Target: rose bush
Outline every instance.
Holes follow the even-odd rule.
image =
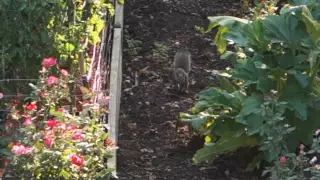
[[[11,161],[4,169],[4,175],[9,174],[15,178],[20,179],[78,179],[107,178],[113,170],[106,167],[106,160],[109,156],[109,152],[117,147],[108,137],[108,135],[105,131],[108,125],[98,122],[103,112],[107,112],[105,104],[100,102],[106,103],[108,101],[101,101],[97,104],[92,103],[87,99],[82,105],[82,111],[75,115],[75,112],[70,112],[63,108],[66,102],[71,102],[70,85],[74,80],[66,70],[60,70],[56,65],[56,60],[53,58],[45,58],[42,64],[43,68],[40,72],[40,82],[36,85],[31,85],[34,89],[34,93],[35,99],[28,99],[21,104],[12,104],[11,113],[7,121],[13,121],[18,122],[19,127],[14,136],[14,141],[7,146],[13,154]]]

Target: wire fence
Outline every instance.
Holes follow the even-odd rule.
[[[109,84],[111,52],[113,15],[112,17],[108,12],[104,16],[103,28],[99,35],[101,40],[100,43],[93,44],[93,51],[91,56],[88,48],[79,53],[72,48],[80,48],[76,45],[70,46],[71,43],[81,37],[88,26],[92,26],[93,31],[97,30],[101,24],[90,19],[94,10],[92,2],[88,1],[65,0],[57,2],[32,0],[27,1],[19,0],[9,2],[9,1],[0,2],[0,73],[0,92],[3,93],[3,100],[8,100],[15,97],[16,92],[27,96],[32,90],[27,84],[31,82],[36,82],[37,73],[41,66],[41,61],[43,57],[51,55],[58,55],[53,50],[59,41],[63,41],[62,45],[65,46],[65,51],[58,53],[59,66],[63,67],[68,65],[69,60],[75,57],[78,59],[78,67],[81,71],[78,78],[82,80],[81,84],[88,87],[93,91],[106,92],[95,97],[95,101],[104,95],[108,94]],[[59,38],[52,37],[45,30],[51,25],[51,32],[58,32]],[[53,16],[56,21],[52,24],[43,24],[43,22],[49,21]],[[90,24],[83,24],[89,19]],[[85,29],[76,29],[81,26]],[[63,7],[58,3],[64,3]],[[89,57],[90,61],[85,57]]]
[[[88,1],[66,0],[62,1],[14,0],[0,1],[0,78],[4,82],[17,81],[16,86],[23,90],[25,86],[21,81],[27,81],[37,77],[37,72],[40,68],[42,58],[46,56],[53,56],[58,58],[60,67],[69,67],[73,58],[78,60],[77,65],[80,70],[80,76],[86,76],[93,89],[100,89],[98,86],[106,87],[107,68],[107,64],[106,58],[110,52],[108,45],[110,45],[113,17],[107,12],[104,16],[104,22],[97,21],[95,16],[93,15],[93,11],[97,11],[96,1]],[[82,39],[80,44],[77,44],[86,33],[96,34],[100,31],[100,43],[94,43],[93,54],[91,58],[88,47],[79,53],[79,49],[90,41],[97,42],[97,36],[91,36],[87,39]],[[12,85],[8,86],[1,85],[0,90],[7,89],[14,92],[17,88]],[[103,31],[97,30],[104,26]],[[90,57],[91,61],[90,63],[86,57]],[[106,0],[105,2],[111,2]]]

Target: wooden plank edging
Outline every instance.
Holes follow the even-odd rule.
[[[108,123],[110,127],[109,131],[109,138],[117,144],[118,144],[118,138],[119,120],[120,106],[121,96],[122,74],[122,52],[123,30],[123,12],[124,8],[123,5],[119,4],[118,0],[114,0],[115,8],[114,24],[113,35],[111,64],[110,71],[109,94],[110,98],[109,105]],[[112,177],[117,178],[117,150],[113,150],[111,153],[112,158],[109,158],[107,164],[108,168],[114,168],[115,172],[112,175]]]
[[[121,95],[122,73],[122,28],[114,28],[113,42],[112,51],[111,65],[110,76],[110,97],[109,108],[110,106],[108,117],[108,123],[110,127],[109,132],[109,138],[117,144],[118,140],[118,135],[119,117],[120,107]],[[117,163],[116,162],[116,150],[111,151],[112,158],[108,158],[108,168],[116,168]]]
[[[118,3],[118,0],[114,0],[116,1],[115,6],[115,11],[114,26],[116,28],[123,28],[123,19],[124,15],[123,10],[124,12],[124,6]]]

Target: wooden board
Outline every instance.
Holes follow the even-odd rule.
[[[118,138],[119,115],[120,109],[121,94],[122,74],[122,28],[114,28],[114,35],[113,39],[112,56],[111,62],[110,79],[110,91],[109,97],[110,95],[109,108],[110,106],[108,117],[108,123],[110,127],[109,132],[109,138],[117,144]],[[111,168],[116,168],[116,150],[115,150],[110,154],[114,157],[108,159],[108,167]]]

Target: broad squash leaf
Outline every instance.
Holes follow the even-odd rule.
[[[285,14],[278,16],[279,15],[267,16],[262,22],[265,29],[266,37],[266,38],[270,39],[273,42],[282,42],[289,45],[289,47],[295,48],[299,47],[299,46],[301,42],[304,38],[308,37],[304,24],[295,16],[290,14]]]
[[[211,130],[210,135],[215,136],[223,136],[225,132],[235,132],[235,137],[238,137],[245,133],[246,126],[240,123],[236,122],[234,118],[220,118],[216,119],[211,127]],[[227,115],[234,116],[236,116],[235,115],[231,113]]]
[[[314,20],[312,16],[310,11],[309,11],[307,7],[304,6],[302,9],[302,20],[305,24],[307,28],[307,30],[311,35],[313,39],[316,43],[319,42],[320,38],[320,23],[316,20]]]
[[[209,114],[206,114],[209,116],[207,116],[203,114],[198,114],[200,115],[188,115],[183,118],[181,118],[182,123],[183,122],[186,122],[190,124],[192,127],[193,128],[199,131],[210,118]]]
[[[227,79],[223,77],[219,77],[220,84],[220,88],[224,89],[225,90],[229,93],[231,93],[237,90],[237,88]]]
[[[248,46],[259,52],[263,52],[267,50],[268,48],[269,42],[270,41],[265,38],[264,28],[262,22],[259,20],[258,20],[246,25],[243,27],[243,31],[244,37],[247,37],[248,39]]]
[[[218,156],[216,155],[223,154],[233,152],[237,150],[238,148],[243,147],[250,147],[255,146],[257,145],[257,141],[255,137],[251,137],[244,134],[237,138],[233,132],[227,132],[214,144],[209,146],[205,146],[205,147],[197,151],[192,160],[196,163],[207,162],[205,161],[211,162]]]
[[[208,17],[208,18],[210,22],[208,28],[206,32],[210,32],[213,28],[220,26],[216,35],[213,41],[217,46],[218,48],[218,52],[222,54],[225,52],[227,46],[227,42],[225,38],[222,37],[231,29],[233,30],[234,28],[240,24],[245,24],[249,22],[248,20],[230,16],[215,16],[213,17]]]
[[[249,97],[244,101],[242,110],[241,110],[240,114],[246,116],[251,114],[252,113],[256,113],[260,112],[261,104],[263,103],[262,98],[258,95],[254,95],[253,93],[253,95]]]
[[[299,73],[298,76],[299,80],[294,76],[296,75],[288,75],[286,84],[285,85],[282,91],[282,93],[280,97],[281,101],[286,101],[288,102],[288,106],[292,108],[295,112],[298,118],[302,120],[306,120],[307,118],[307,111],[308,107],[307,105],[310,100],[311,100],[311,96],[309,95],[312,91],[312,87],[310,82],[311,80],[308,76],[308,78]]]

